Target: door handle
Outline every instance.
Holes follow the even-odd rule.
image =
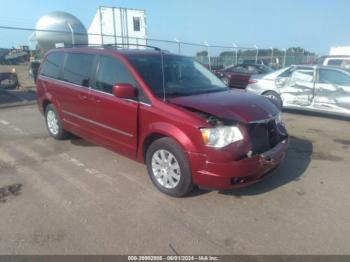
[[[101,101],[101,100],[97,98],[91,97],[90,100],[95,103],[100,103]]]
[[[81,100],[86,100],[87,99],[87,95],[78,95],[78,98]]]

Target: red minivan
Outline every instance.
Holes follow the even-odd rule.
[[[216,189],[228,189],[241,187],[257,182],[278,165],[285,156],[288,145],[288,134],[281,120],[279,108],[267,98],[243,92],[230,90],[224,83],[202,65],[191,58],[172,54],[158,49],[153,50],[145,49],[141,50],[119,49],[111,47],[58,48],[48,52],[40,68],[36,83],[39,109],[44,114],[48,131],[54,139],[64,139],[71,133],[146,164],[151,180],[159,190],[169,195],[180,197],[190,192],[195,185]]]

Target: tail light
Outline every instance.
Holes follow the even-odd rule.
[[[249,79],[248,82],[248,84],[252,84],[257,83],[257,80]]]

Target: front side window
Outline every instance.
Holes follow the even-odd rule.
[[[291,75],[291,80],[293,81],[308,82],[312,82],[313,80],[313,69],[296,69]]]
[[[265,74],[269,73],[274,72],[274,69],[268,66],[262,65],[261,65],[257,68],[259,68],[260,73]]]
[[[57,79],[58,78],[60,73],[60,69],[63,63],[64,57],[64,53],[60,52],[55,52],[50,54],[46,57],[46,58],[42,66],[41,73],[42,75],[53,78]]]
[[[350,75],[344,73],[336,70],[322,69],[320,69],[319,72],[319,83],[332,84],[339,85],[343,85],[350,86]]]
[[[68,53],[66,61],[64,66],[63,73],[63,78],[62,80],[78,85],[86,87],[89,87],[90,83],[90,78],[93,65],[94,59],[95,56],[91,54],[75,53]]]
[[[96,76],[96,82],[93,88],[100,91],[112,94],[112,89],[114,85],[121,83],[128,83],[136,88],[137,85],[135,80],[129,71],[124,64],[117,59],[112,57],[105,56],[101,56],[99,60]]]
[[[230,72],[241,73],[248,73],[247,67],[244,65],[237,65],[239,66],[234,66],[230,71]]]
[[[146,55],[142,56],[138,55],[128,55],[128,59],[155,95],[161,98],[166,97],[172,97],[193,95],[228,90],[228,87],[210,71],[192,58],[180,56],[163,54],[163,64],[162,62],[161,55]],[[163,87],[163,72],[164,74],[164,90]]]
[[[292,71],[293,68],[291,68],[286,70],[282,69],[283,70],[284,70],[282,73],[278,75],[278,77],[285,78],[285,77],[289,77],[291,75]]]
[[[252,74],[258,74],[259,72],[259,71],[256,67],[252,65],[248,65],[247,68],[247,73]]]

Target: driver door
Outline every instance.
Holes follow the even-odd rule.
[[[280,88],[281,97],[285,105],[305,106],[309,106],[313,100],[314,94],[314,88],[315,84],[314,79],[315,72],[314,68],[296,68],[291,74],[291,76],[283,82],[283,84]]]
[[[112,89],[115,84],[122,83],[128,83],[137,88],[137,83],[127,68],[119,58],[112,56],[99,55],[97,65],[95,79],[90,90],[89,102],[89,106],[91,113],[91,121],[94,125],[95,139],[101,144],[130,157],[135,157],[137,146],[137,125],[139,104],[137,100],[118,98],[113,95]]]

